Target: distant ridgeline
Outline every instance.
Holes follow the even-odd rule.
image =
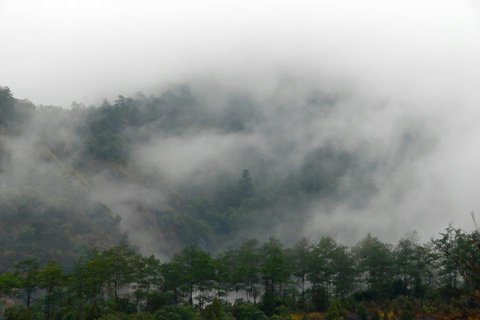
[[[152,319],[159,320],[184,319],[189,320],[238,319],[242,320],[269,319],[475,319],[480,315],[480,235],[478,231],[467,233],[450,227],[436,239],[424,244],[419,243],[414,236],[401,239],[396,245],[385,243],[369,235],[352,247],[346,247],[327,237],[314,244],[304,240],[289,248],[284,248],[276,238],[260,244],[257,240],[247,240],[238,247],[214,256],[196,246],[187,246],[169,261],[162,262],[153,256],[144,257],[123,242],[106,250],[94,250],[77,260],[73,269],[66,273],[58,263],[53,261],[42,265],[34,258],[17,261],[11,271],[0,274],[0,303],[9,301],[10,305],[5,311],[6,319]]]
[[[74,103],[70,109],[48,106],[34,106],[31,102],[14,98],[8,88],[0,88],[0,270],[5,270],[20,258],[35,255],[43,262],[53,259],[70,266],[76,257],[90,247],[106,248],[126,236],[137,246],[152,242],[158,252],[169,256],[184,245],[199,244],[203,249],[214,251],[258,235],[271,235],[282,226],[287,226],[293,241],[301,236],[301,231],[309,217],[305,210],[313,200],[334,203],[339,200],[358,207],[372,194],[376,192],[376,188],[356,154],[329,144],[309,151],[300,159],[287,163],[284,158],[293,153],[287,139],[275,142],[278,134],[260,128],[269,120],[250,98],[239,95],[228,95],[219,107],[213,108],[200,97],[196,97],[187,86],[180,86],[157,97],[139,94],[130,98],[121,96],[112,103],[105,101],[101,106],[87,107]],[[324,117],[335,103],[332,97],[318,97],[310,100],[305,117]],[[262,130],[276,149],[268,152],[248,141],[250,136]]]

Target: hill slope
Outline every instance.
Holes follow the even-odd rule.
[[[28,101],[15,99],[8,88],[0,89],[1,169],[0,227],[3,231],[0,243],[0,261],[9,261],[14,256],[40,252],[43,259],[75,256],[89,246],[108,246],[125,235],[146,253],[169,255],[187,244],[198,244],[209,250],[217,250],[251,237],[267,238],[270,234],[290,243],[299,239],[315,213],[320,211],[327,215],[338,206],[353,210],[364,207],[380,188],[377,177],[388,171],[383,157],[395,155],[400,149],[405,155],[421,156],[423,133],[418,126],[410,125],[400,129],[388,149],[372,152],[366,140],[346,126],[351,119],[342,107],[345,102],[333,95],[315,91],[305,93],[294,101],[281,95],[268,101],[258,101],[248,95],[219,91],[217,96],[185,86],[179,86],[158,96],[120,97],[112,103],[105,101],[102,105],[87,107],[74,103],[71,109],[34,105]],[[401,158],[394,163],[400,165]]]

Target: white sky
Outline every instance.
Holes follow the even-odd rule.
[[[319,73],[352,80],[385,92],[403,91],[418,87],[426,94],[439,89],[468,90],[480,74],[480,7],[477,1],[405,0],[346,0],[286,1],[162,0],[158,1],[140,0],[0,0],[0,85],[9,86],[17,97],[30,99],[35,103],[69,106],[72,101],[95,103],[104,97],[113,98],[120,94],[128,95],[137,91],[152,92],[169,83],[186,82],[193,78],[215,78],[225,82],[251,84],[263,80],[268,81],[282,71],[300,76],[314,76]]]

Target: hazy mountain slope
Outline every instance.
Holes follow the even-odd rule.
[[[402,169],[405,163],[422,156],[428,149],[430,136],[415,120],[404,124],[400,119],[389,137],[389,144],[372,146],[368,132],[361,126],[351,124],[353,120],[369,111],[360,109],[353,115],[349,94],[336,95],[310,89],[288,94],[289,85],[268,99],[260,99],[246,93],[234,93],[218,88],[179,86],[158,96],[120,97],[112,103],[105,101],[101,106],[89,107],[75,104],[69,110],[45,106],[34,107],[31,103],[13,98],[7,88],[2,89],[1,112],[1,227],[8,232],[2,234],[2,258],[8,258],[12,250],[19,255],[42,249],[44,258],[65,252],[72,256],[89,246],[105,246],[119,239],[124,231],[131,241],[146,253],[169,255],[185,244],[199,244],[208,250],[217,250],[251,237],[266,238],[273,235],[286,242],[297,241],[320,213],[328,219],[339,206],[348,212],[363,211],[392,173],[391,166]],[[403,158],[397,158],[400,149]]]

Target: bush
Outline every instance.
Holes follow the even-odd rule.
[[[96,304],[95,303],[91,305],[87,312],[86,319],[87,320],[94,320],[100,318],[100,312]]]
[[[234,315],[237,320],[264,320],[268,319],[265,314],[254,305],[250,303],[241,303],[234,306],[234,310],[233,311]]]
[[[363,303],[359,303],[356,308],[355,312],[359,319],[360,320],[368,320],[368,313],[366,308],[364,304]]]
[[[289,315],[273,315],[273,316],[268,319],[270,320],[290,320],[293,318]]]
[[[415,318],[415,316],[413,312],[409,311],[404,311],[406,312],[403,312],[401,316],[401,320],[414,320]]]
[[[380,320],[380,316],[378,312],[376,311],[374,311],[372,315],[371,320]]]
[[[102,316],[99,320],[128,320],[128,316],[124,314],[120,313],[110,313]]]
[[[202,316],[202,319],[207,320],[226,320],[233,319],[233,315],[232,317],[228,310],[232,308],[230,305],[223,302],[220,299],[216,298],[204,309]]]
[[[201,318],[196,311],[192,307],[188,306],[167,306],[155,312],[154,317],[155,320],[197,320]]]
[[[144,312],[142,312],[134,314],[129,317],[129,320],[154,320],[154,318],[152,314]]]
[[[62,318],[62,320],[78,320],[78,319],[77,315],[73,312],[69,312],[65,314]]]
[[[325,320],[331,320],[346,319],[345,313],[342,307],[342,306],[338,300],[333,300],[330,304],[330,305],[325,316]]]
[[[6,320],[33,320],[33,316],[32,311],[24,306],[12,306],[14,307],[7,308],[5,311],[5,316]]]

